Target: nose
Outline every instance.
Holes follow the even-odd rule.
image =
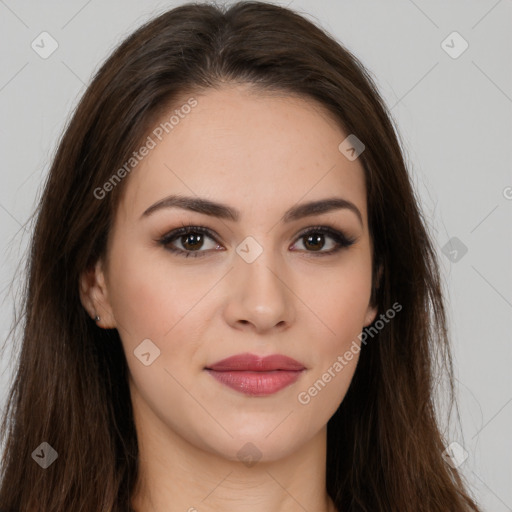
[[[234,260],[234,268],[229,274],[229,279],[226,284],[229,298],[224,311],[226,320],[233,328],[261,333],[272,331],[280,331],[288,329],[293,322],[295,313],[293,300],[294,294],[287,281],[287,275],[282,260],[277,257],[273,257],[272,251],[265,249],[255,261],[249,263],[237,255]]]

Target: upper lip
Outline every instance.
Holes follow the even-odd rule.
[[[295,371],[304,370],[305,366],[299,362],[287,356],[276,354],[263,357],[248,353],[235,355],[227,358],[206,367],[206,369],[217,371],[258,371],[262,372],[267,371],[282,370]]]

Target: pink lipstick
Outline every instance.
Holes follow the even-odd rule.
[[[217,380],[223,384],[242,393],[253,396],[264,396],[272,394],[295,382],[306,368],[299,362],[289,357],[277,354],[264,357],[246,353],[224,359],[204,369]]]

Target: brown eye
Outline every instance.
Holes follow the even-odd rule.
[[[184,226],[168,233],[159,240],[159,243],[171,252],[186,257],[201,257],[206,255],[213,250],[222,250],[223,248],[216,240],[216,238],[210,230],[201,226]],[[299,235],[298,241],[302,242],[304,248],[299,250],[309,253],[316,253],[317,256],[330,255],[335,253],[353,244],[356,240],[335,229],[328,226],[319,226],[310,228]],[[204,246],[208,239],[211,240],[210,247],[205,249]],[[329,250],[322,250],[327,244]]]
[[[195,250],[200,249],[204,242],[204,237],[202,234],[194,233],[190,233],[180,237],[180,241],[183,247],[187,250]]]
[[[184,226],[184,227],[174,230],[167,234],[158,241],[168,250],[179,255],[186,257],[190,256],[197,257],[203,256],[210,251],[220,247],[213,235],[208,229],[200,226]],[[209,238],[211,241],[211,246],[203,251],[205,243]]]
[[[309,234],[303,237],[305,242],[304,244],[306,248],[311,249],[315,251],[322,249],[325,244],[325,238],[323,234],[317,234]]]
[[[355,239],[345,236],[345,234],[333,228],[326,226],[317,226],[319,227],[310,228],[299,236],[299,240],[302,242],[306,252],[318,253],[318,255],[327,255],[332,254],[355,243]],[[329,239],[332,241],[327,244],[329,246],[328,250],[322,250]]]

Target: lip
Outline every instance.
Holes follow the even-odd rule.
[[[278,354],[263,357],[252,354],[246,353],[229,357],[205,368],[207,372],[219,382],[239,392],[253,396],[264,396],[273,394],[295,382],[306,369],[303,364],[289,357]]]
[[[207,369],[218,371],[242,371],[263,372],[279,370],[286,370],[293,371],[305,369],[304,365],[294,359],[284,355],[276,354],[263,357],[248,353],[242,353],[219,361],[207,367]]]

